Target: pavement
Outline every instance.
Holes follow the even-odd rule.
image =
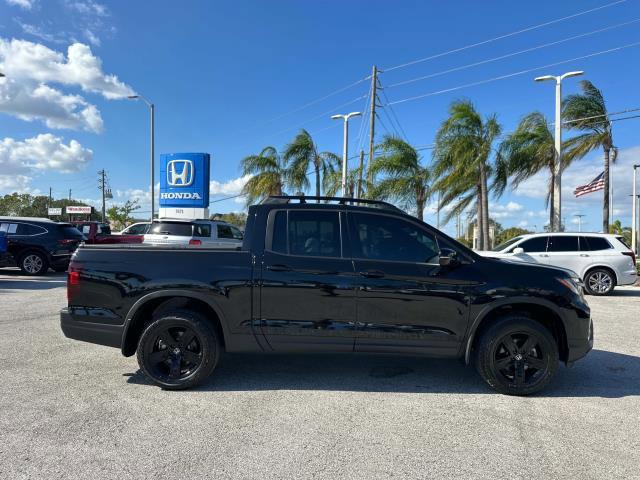
[[[125,358],[115,349],[65,339],[60,330],[58,312],[66,303],[64,274],[29,279],[7,269],[0,271],[0,479],[191,478],[312,479],[519,478],[640,478],[640,287],[619,288],[611,298],[588,297],[595,323],[595,349],[571,369],[562,366],[550,387],[537,396],[521,398],[503,396],[488,389],[473,370],[456,361],[388,356],[323,355],[289,356],[226,355],[206,385],[191,391],[167,392],[149,384],[139,371],[134,357]]]

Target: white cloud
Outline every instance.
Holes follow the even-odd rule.
[[[51,134],[41,134],[24,140],[16,140],[12,138],[4,138],[0,143],[0,171],[6,175],[22,175],[37,171],[52,170],[65,173],[78,172],[94,157],[92,150],[85,148],[76,140],[72,140],[66,145],[61,137],[57,137]]]
[[[62,53],[51,49],[43,45],[24,40],[13,39],[9,40],[0,38],[0,70],[11,79],[30,81],[38,83],[51,82],[74,86],[78,86],[87,92],[98,93],[109,99],[120,99],[135,93],[132,88],[122,82],[115,75],[103,73],[101,60],[93,54],[89,46],[81,43],[74,43],[68,47],[66,56]]]
[[[68,0],[66,3],[67,8],[68,8],[82,14],[89,15],[93,15],[101,17],[109,16],[109,12],[106,6],[92,0],[78,1],[72,1]]]
[[[46,31],[41,27],[36,25],[22,22],[20,19],[15,18],[14,20],[20,27],[24,33],[34,36],[43,40],[50,43],[64,43],[66,40],[66,32],[61,32],[51,33]]]
[[[26,10],[31,10],[32,8],[36,2],[35,0],[5,0],[7,4],[20,7]]]
[[[525,208],[520,204],[513,201],[509,201],[506,205],[498,204],[489,204],[489,213],[491,218],[498,219],[507,219],[512,218],[521,212]]]
[[[32,177],[24,175],[10,175],[0,174],[0,193],[19,192],[24,192],[29,190],[29,185],[32,179]]]
[[[247,175],[245,176],[236,178],[223,183],[213,180],[210,183],[210,195],[235,195],[239,194],[246,183],[251,177],[251,175]]]
[[[90,29],[86,28],[88,29],[84,29],[83,33],[86,38],[89,42],[90,43],[95,46],[99,46],[101,45],[101,41],[99,37],[93,32]]]

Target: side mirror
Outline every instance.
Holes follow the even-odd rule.
[[[517,247],[513,249],[512,253],[516,255],[519,255],[524,253],[524,249],[520,247]]]
[[[459,264],[459,262],[456,251],[452,249],[447,248],[443,248],[440,252],[439,257],[439,265],[442,267],[451,267],[455,266]]]

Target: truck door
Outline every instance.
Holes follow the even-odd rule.
[[[441,268],[439,264],[440,247],[436,235],[419,223],[392,215],[349,212],[349,221],[353,260],[359,284],[356,303],[359,329],[354,350],[375,352],[394,351],[451,356],[457,352],[466,331],[468,319],[468,308],[465,291],[468,286],[465,271],[470,265],[463,265],[451,270]]]
[[[308,209],[271,210],[267,223],[267,235],[262,263],[260,314],[261,329],[271,347],[277,351],[353,351],[355,336],[355,286],[353,264],[346,250],[343,238],[346,234],[344,213],[337,210],[313,209],[310,205]]]

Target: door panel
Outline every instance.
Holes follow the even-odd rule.
[[[276,251],[270,250],[268,245],[263,257],[262,270],[260,318],[262,331],[269,344],[275,351],[305,351],[316,350],[339,351],[353,351],[356,327],[355,308],[355,280],[352,260],[343,257],[340,242],[340,225],[338,212],[318,211],[309,214],[304,211],[272,212],[279,216],[270,221],[271,228],[285,232],[280,234],[274,233],[272,239],[268,241]]]
[[[580,252],[579,247],[578,236],[568,235],[550,235],[547,248],[547,264],[564,268],[569,269],[580,275],[590,260],[587,252]]]
[[[464,292],[464,266],[454,269],[444,269],[436,263],[438,247],[434,234],[418,224],[386,215],[353,213],[349,217],[349,221],[355,270],[358,277],[358,287],[356,300],[358,324],[359,328],[356,341],[356,351],[396,351],[426,353],[434,355],[453,355],[457,352],[467,327],[468,317],[468,307]]]

